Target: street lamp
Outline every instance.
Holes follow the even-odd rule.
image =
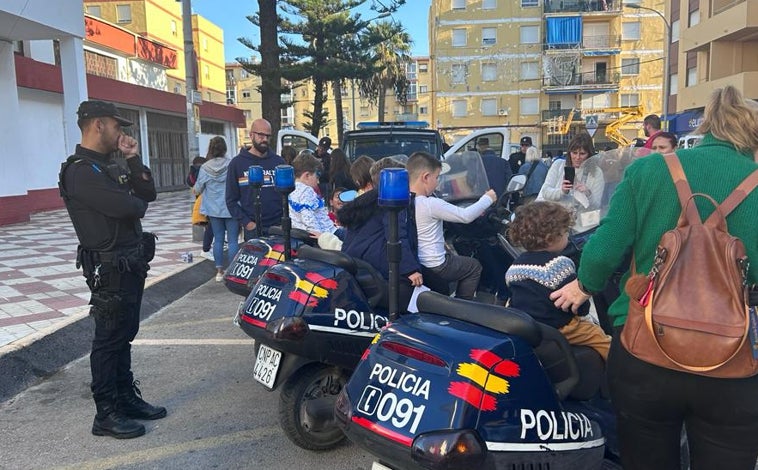
[[[191,0],[177,0],[182,2],[182,14],[184,45],[185,72],[186,118],[187,123],[188,153],[187,157],[190,162],[196,157],[200,155],[199,143],[200,121],[200,116],[195,114],[199,104],[197,89],[197,77],[195,71],[197,57],[195,53],[192,31],[192,21]]]
[[[667,114],[670,91],[670,76],[669,65],[670,47],[672,32],[671,24],[660,11],[634,3],[623,3],[623,6],[629,8],[646,10],[654,13],[660,17],[664,23],[666,28],[666,33],[664,55],[664,81],[663,85],[662,114],[662,120],[665,124],[665,130],[668,130]]]

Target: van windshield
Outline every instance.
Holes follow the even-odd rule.
[[[378,160],[382,158],[399,154],[403,154],[409,156],[415,152],[422,151],[430,153],[431,155],[438,156],[442,153],[434,134],[428,134],[424,135],[418,134],[397,132],[392,134],[351,136],[347,141],[345,147],[345,151],[351,161],[355,161],[359,156],[368,156],[374,160]]]

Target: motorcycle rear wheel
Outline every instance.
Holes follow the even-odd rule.
[[[341,369],[323,364],[314,364],[305,367],[291,375],[282,386],[279,403],[279,422],[286,436],[297,446],[307,450],[319,451],[332,449],[344,441],[345,436],[338,427],[333,411],[337,396],[344,386],[348,378]]]

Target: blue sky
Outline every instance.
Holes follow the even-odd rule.
[[[258,0],[192,0],[193,12],[198,13],[220,27],[224,30],[225,57],[226,62],[233,62],[236,57],[248,57],[252,51],[241,44],[236,38],[247,37],[255,43],[259,43],[259,35],[256,27],[245,18],[257,11]],[[428,56],[428,46],[427,17],[430,4],[430,0],[406,0],[406,4],[391,18],[402,23],[413,39],[412,54],[416,56]],[[371,18],[374,13],[365,7],[364,18]]]

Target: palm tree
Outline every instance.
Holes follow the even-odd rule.
[[[384,120],[386,95],[387,91],[391,89],[397,99],[401,104],[405,104],[409,83],[406,76],[406,64],[411,61],[410,54],[412,41],[409,34],[403,29],[402,25],[391,22],[380,22],[368,26],[366,34],[383,38],[373,49],[374,55],[377,60],[378,70],[373,76],[360,82],[360,92],[372,104],[376,104],[378,108],[378,118],[380,122]]]

